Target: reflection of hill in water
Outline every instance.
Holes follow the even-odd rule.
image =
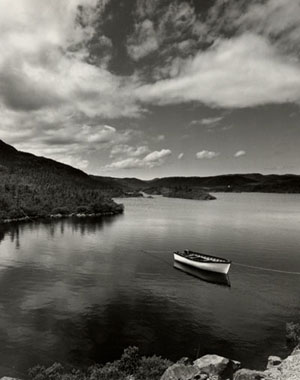
[[[47,219],[43,221],[25,222],[20,222],[4,224],[0,224],[0,245],[7,235],[11,241],[16,243],[16,248],[20,248],[21,238],[24,231],[34,231],[38,229],[42,229],[47,230],[53,239],[58,234],[63,234],[66,227],[76,232],[80,231],[83,236],[87,233],[92,234],[114,223],[118,218],[123,217],[123,213],[119,215],[98,217],[89,217],[79,218],[75,217],[71,218],[53,219]]]
[[[76,315],[71,319],[55,321],[56,333],[68,348],[65,358],[66,362],[87,365],[93,362],[105,362],[114,360],[120,357],[124,349],[129,346],[138,346],[142,355],[150,355],[157,354],[175,361],[184,355],[194,358],[206,354],[208,350],[224,353],[230,352],[234,356],[232,349],[233,344],[224,337],[219,337],[217,332],[208,322],[201,318],[197,323],[198,335],[193,329],[189,327],[194,319],[190,309],[182,306],[169,299],[148,293],[146,299],[141,294],[129,295],[120,294],[115,296],[111,303],[105,304],[94,304],[81,313]]]
[[[229,278],[229,276],[224,274],[206,271],[197,269],[187,265],[174,261],[174,268],[175,268],[184,272],[191,276],[196,277],[203,281],[212,283],[225,286],[231,286]]]

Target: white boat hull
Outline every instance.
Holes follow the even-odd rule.
[[[181,263],[194,267],[198,269],[214,272],[218,273],[227,274],[230,268],[231,263],[223,263],[217,262],[219,263],[213,262],[207,262],[197,261],[191,260],[175,253],[174,254],[174,260]]]

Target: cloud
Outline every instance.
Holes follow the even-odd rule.
[[[300,103],[300,69],[297,63],[280,55],[268,41],[261,37],[253,34],[245,34],[231,39],[223,39],[216,42],[208,51],[198,52],[194,58],[187,60],[179,75],[173,78],[159,81],[154,84],[144,85],[137,90],[140,97],[144,102],[150,102],[156,104],[172,104],[195,101],[201,102],[211,106],[216,106],[226,108],[239,108],[255,106],[270,103],[280,103],[295,102]]]
[[[160,151],[154,151],[150,153],[143,158],[136,158],[132,157],[117,161],[105,166],[105,170],[123,169],[144,168],[152,168],[161,166],[165,163],[165,159],[172,154],[171,149],[163,149]]]
[[[145,162],[154,162],[159,161],[165,157],[169,156],[172,153],[170,149],[163,149],[160,151],[155,151],[148,154],[144,159]]]
[[[87,155],[105,149],[120,161],[132,159],[122,165],[146,165],[141,157],[151,154],[145,143],[132,142],[133,131],[117,125],[130,125],[131,121],[126,119],[137,118],[156,110],[153,105],[196,103],[221,108],[235,108],[252,107],[267,104],[300,103],[300,5],[298,0],[235,1],[215,0],[206,13],[198,14],[192,2],[184,1],[167,2],[163,0],[152,1],[139,0],[132,14],[133,18],[127,16],[121,21],[132,22],[126,29],[133,31],[130,36],[123,35],[122,40],[127,46],[129,57],[120,48],[113,33],[107,31],[120,26],[114,24],[114,7],[106,7],[110,0],[52,0],[47,2],[38,0],[0,0],[0,110],[1,114],[0,133],[2,138],[22,149],[79,165],[85,166],[90,159]],[[222,117],[216,116],[201,119],[191,123],[207,126],[218,125]],[[105,22],[110,23],[108,28],[100,28]],[[162,135],[157,139],[163,141]]]
[[[149,152],[149,147],[145,145],[134,147],[127,145],[117,145],[112,148],[110,156],[112,157],[119,156],[136,157],[140,156]]]
[[[210,126],[216,124],[221,121],[224,117],[222,116],[218,117],[205,118],[198,120],[194,120],[189,124],[193,125],[197,125],[198,124],[206,126]]]
[[[158,141],[162,141],[165,140],[165,135],[158,135],[157,138]]]
[[[240,17],[234,19],[234,23],[240,30],[244,31],[249,29],[268,38],[282,50],[294,54],[300,52],[299,48],[300,36],[300,5],[299,1],[289,0],[270,0],[263,3],[257,2],[248,5],[246,13],[242,11]]]
[[[203,150],[197,153],[196,154],[196,158],[199,159],[212,159],[220,155],[220,153],[218,152],[211,151],[205,150]]]
[[[86,113],[87,117],[102,116],[109,118],[123,116],[135,116],[140,113],[140,108],[133,98],[126,96],[128,90],[135,85],[134,78],[125,78],[114,75],[104,68],[92,65],[87,62],[88,55],[87,46],[95,31],[93,25],[101,9],[101,2],[94,0],[70,0],[62,2],[58,0],[53,0],[48,4],[34,0],[29,0],[25,2],[2,0],[0,6],[0,99],[6,107],[15,110],[35,111],[44,108],[54,108],[58,111],[68,109],[70,113],[81,112]],[[99,44],[108,46],[110,42],[106,36],[99,36]]]
[[[59,161],[84,169],[88,167],[91,156],[110,149],[114,146],[125,144],[133,139],[134,133],[131,129],[123,130],[118,130],[114,127],[107,125],[98,124],[90,125],[83,124],[81,119],[67,118],[63,124],[59,125],[60,115],[50,112],[46,115],[43,111],[42,115],[35,115],[36,119],[28,119],[27,115],[17,113],[11,118],[10,116],[6,119],[5,115],[14,111],[7,111],[2,113],[3,116],[1,128],[1,138],[15,145],[18,149],[31,152],[37,155],[47,156]],[[23,127],[16,131],[10,124],[12,119],[17,120],[17,124]]]
[[[133,60],[137,61],[158,49],[159,45],[156,32],[155,33],[154,27],[152,21],[146,19],[140,23],[135,25],[135,31],[133,35],[128,39],[128,43],[127,48],[128,53]]]
[[[194,7],[186,1],[175,1],[170,3],[168,7],[163,9],[160,19],[159,27],[161,35],[163,35],[165,39],[167,38],[172,40],[175,39],[182,38],[185,34],[191,30],[196,19],[196,16]]]
[[[88,46],[95,33],[94,23],[101,18],[108,1],[102,0],[74,0],[43,2],[37,0],[15,1],[2,0],[0,4],[0,107],[1,117],[0,134],[7,142],[16,144],[19,148],[77,165],[85,166],[87,159],[82,161],[81,157],[105,144],[126,142],[129,136],[128,132],[119,132],[108,126],[103,125],[103,119],[126,117],[138,117],[143,111],[135,98],[127,95],[137,86],[135,77],[116,76],[107,70],[107,54],[98,65],[90,64]],[[98,40],[100,48],[110,49],[113,43],[105,36],[99,35]]]
[[[238,158],[239,157],[246,155],[246,152],[244,150],[241,150],[237,151],[234,155],[234,157]]]
[[[156,13],[161,1],[160,0],[152,1],[151,2],[148,0],[137,0],[136,5],[136,15],[138,18],[139,19],[152,18]]]
[[[193,24],[196,19],[195,9],[188,1],[182,1],[166,2],[161,0],[151,2],[137,1],[135,13],[135,23],[134,32],[127,38],[127,50],[129,55],[134,61],[138,61],[152,53],[156,53],[155,57],[160,57],[163,63],[174,57],[175,52],[181,56],[188,56],[196,47],[195,40],[188,35],[192,33]],[[164,68],[157,64],[152,73],[152,77],[164,75]]]
[[[178,156],[178,160],[180,160],[184,157],[184,153],[180,153]]]

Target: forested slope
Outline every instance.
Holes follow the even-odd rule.
[[[0,140],[0,220],[20,218],[27,216],[32,217],[42,217],[51,214],[67,214],[79,212],[82,213],[118,213],[123,209],[110,199],[110,195],[115,195],[114,192],[118,193],[118,189],[105,182],[96,181],[82,171],[61,163],[42,157],[38,157],[29,153],[21,152]]]

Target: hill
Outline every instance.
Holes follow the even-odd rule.
[[[161,194],[166,189],[181,191],[186,191],[186,192],[197,189],[207,192],[255,192],[278,193],[300,193],[300,176],[291,174],[279,175],[264,175],[257,173],[253,173],[251,174],[234,174],[204,177],[172,177],[158,178],[151,180],[143,181],[133,178],[115,179],[116,182],[120,184],[120,186],[130,187],[136,191],[140,190],[150,194]]]
[[[52,214],[61,214],[80,213],[99,214],[108,213],[112,214],[122,212],[122,207],[114,202],[110,199],[110,195],[118,195],[119,190],[117,186],[113,187],[110,183],[104,180],[95,180],[81,170],[72,167],[43,157],[39,157],[32,154],[19,151],[0,140],[0,220],[11,219],[16,219],[26,217],[42,217]]]
[[[169,197],[209,200],[214,198],[207,192],[257,192],[280,193],[300,193],[300,176],[291,174],[281,175],[264,175],[257,173],[224,175],[205,177],[172,177],[158,178],[147,181],[135,178],[118,178],[89,175],[80,170],[44,157],[39,157],[29,153],[22,152],[0,140],[0,221],[7,219],[16,219],[26,217],[42,217],[52,214],[68,214],[77,213],[90,214],[119,213],[123,211],[122,206],[115,203],[111,198],[114,197],[139,196],[141,191],[151,194],[159,194]]]

